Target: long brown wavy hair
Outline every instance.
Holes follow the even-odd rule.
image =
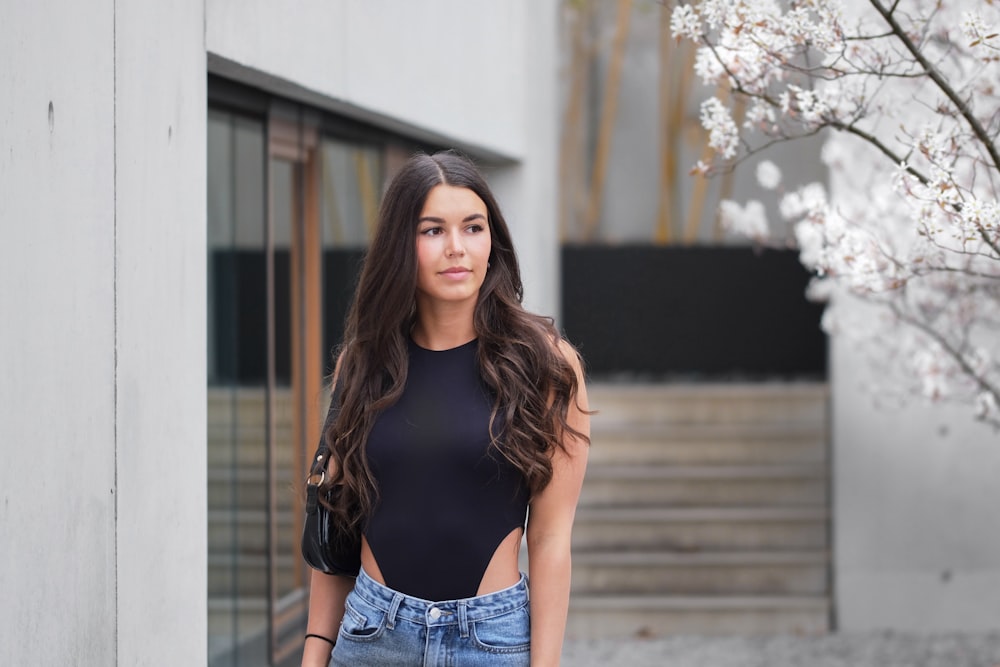
[[[491,240],[490,264],[473,313],[481,378],[495,397],[490,424],[493,446],[523,474],[532,496],[543,490],[552,478],[551,454],[563,445],[564,435],[590,439],[567,423],[567,414],[579,388],[576,374],[558,346],[560,337],[551,319],[530,313],[521,306],[523,290],[519,267],[508,228],[493,194],[472,161],[450,150],[432,155],[419,154],[411,158],[392,179],[381,202],[376,233],[365,257],[338,355],[338,367],[332,409],[323,434],[334,463],[320,493],[341,529],[350,532],[362,527],[377,501],[378,490],[367,461],[366,441],[378,415],[398,400],[406,384],[408,367],[408,340],[416,315],[416,225],[430,189],[441,184],[469,188],[486,204]]]

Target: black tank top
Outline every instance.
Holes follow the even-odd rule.
[[[368,462],[380,492],[376,506],[364,532],[387,586],[406,594],[435,602],[475,596],[486,569],[497,547],[513,529],[524,528],[529,494],[523,475],[490,445],[489,422],[493,398],[481,380],[476,357],[476,340],[456,348],[432,352],[410,342],[408,379],[402,397],[375,420],[367,445]]]

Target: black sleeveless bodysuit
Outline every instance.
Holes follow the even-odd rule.
[[[529,494],[523,475],[490,445],[489,422],[493,398],[478,374],[476,341],[445,351],[429,351],[410,342],[408,379],[402,397],[375,420],[367,445],[367,458],[379,491],[376,507],[364,532],[387,586],[408,595],[432,601],[451,600],[475,596],[486,569],[497,547],[513,529],[524,528]]]

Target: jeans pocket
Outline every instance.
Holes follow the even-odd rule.
[[[478,648],[492,653],[510,653],[525,652],[530,650],[530,617],[527,605],[495,617],[471,623],[471,634],[473,641]]]
[[[373,641],[382,635],[385,629],[387,617],[386,612],[368,604],[362,599],[356,596],[352,592],[348,597],[345,604],[345,611],[339,634],[342,638],[353,641]]]

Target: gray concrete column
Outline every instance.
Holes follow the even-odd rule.
[[[196,665],[206,661],[205,306],[205,65],[203,0],[164,4],[43,0],[0,5],[0,215],[0,445],[4,459],[0,476],[0,665]]]

